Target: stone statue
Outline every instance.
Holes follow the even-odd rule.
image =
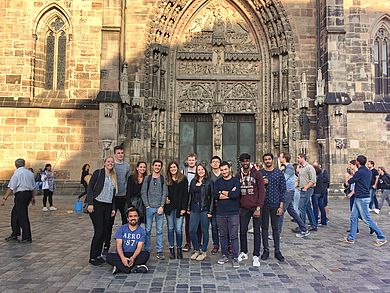
[[[216,150],[219,150],[221,148],[222,140],[222,134],[223,116],[220,114],[215,114],[213,115],[214,121],[214,146]]]
[[[288,112],[289,111],[285,110],[283,112],[283,137],[287,142],[288,138],[289,121],[289,117]]]
[[[133,108],[132,119],[132,138],[141,138],[141,126],[142,114],[139,112],[141,111],[139,107],[135,107]]]
[[[151,142],[153,146],[156,144],[157,140],[158,124],[157,126],[158,120],[158,110],[153,110],[151,120]]]
[[[310,121],[308,116],[304,110],[300,115],[299,118],[299,123],[301,131],[301,135],[300,139],[303,140],[308,140],[310,136]]]
[[[125,106],[123,106],[120,113],[119,124],[119,134],[126,136],[127,134],[127,124],[128,120],[127,113],[127,107]]]
[[[160,69],[160,59],[159,52],[155,51],[153,54],[153,58],[152,75],[152,97],[154,98],[158,98],[159,96],[159,89],[160,91],[159,84],[159,77],[158,77]]]
[[[326,116],[324,106],[321,106],[317,108],[317,138],[320,139],[325,139],[325,128],[327,123],[326,122]]]
[[[160,148],[164,147],[165,139],[165,131],[166,133],[165,124],[165,111],[161,111],[159,117],[159,134],[158,132],[159,138],[159,146]]]
[[[280,123],[279,112],[273,112],[273,138],[275,143],[279,143],[280,137]]]

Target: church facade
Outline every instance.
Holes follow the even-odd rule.
[[[103,158],[118,144],[124,144],[127,159],[132,165],[140,159],[150,162],[158,157],[165,162],[176,160],[183,166],[186,153],[195,152],[201,161],[207,162],[214,154],[231,161],[236,169],[239,153],[249,152],[254,160],[260,162],[263,153],[291,152],[293,161],[299,152],[307,153],[309,161],[317,160],[330,172],[333,191],[340,191],[346,162],[363,153],[379,165],[390,166],[390,5],[384,1],[338,0],[158,0],[8,1],[0,3],[0,165],[0,180],[6,180],[14,169],[12,161],[21,156],[35,169],[49,163],[55,166],[58,179],[78,180],[83,163],[90,163],[93,168],[100,166]]]

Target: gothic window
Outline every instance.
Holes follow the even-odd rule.
[[[50,90],[65,90],[65,77],[66,59],[67,37],[65,30],[65,24],[63,20],[59,17],[55,17],[49,24],[47,28],[47,34],[45,48],[46,60],[45,73],[45,89]]]
[[[373,58],[374,64],[375,80],[375,94],[383,96],[389,95],[390,91],[390,39],[389,32],[383,28],[380,28],[377,33],[374,42]]]

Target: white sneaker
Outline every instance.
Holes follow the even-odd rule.
[[[256,267],[260,267],[260,263],[259,258],[258,256],[253,256],[253,266]]]
[[[238,261],[240,262],[244,260],[247,260],[248,259],[248,255],[246,253],[242,252],[241,252],[238,257]]]
[[[380,210],[375,208],[373,209],[372,209],[374,213],[379,214],[380,212]]]
[[[373,210],[369,208],[368,211],[370,212],[374,211]]]
[[[49,209],[47,207],[43,207],[42,211],[48,211]]]
[[[51,211],[55,211],[58,209],[56,207],[52,206],[48,209]]]

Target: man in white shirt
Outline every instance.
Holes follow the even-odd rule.
[[[35,180],[34,175],[32,172],[25,168],[25,160],[20,158],[15,161],[16,170],[9,181],[8,188],[3,198],[1,205],[4,206],[5,202],[12,193],[15,195],[14,206],[11,213],[11,222],[12,234],[8,237],[4,239],[7,241],[17,241],[20,243],[32,243],[30,222],[28,216],[28,206],[30,202],[35,206]],[[18,241],[18,237],[22,234],[22,239]]]

